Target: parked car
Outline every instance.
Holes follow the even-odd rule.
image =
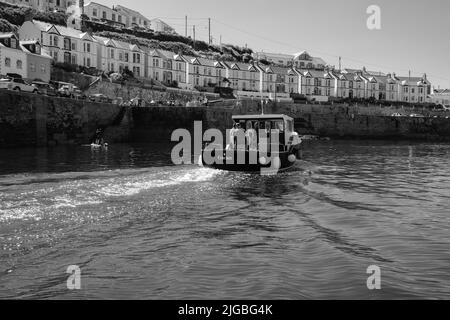
[[[57,90],[51,85],[47,83],[38,81],[34,81],[33,83],[32,81],[32,86],[33,86],[38,89],[38,93],[50,96],[56,96],[57,94]]]
[[[109,102],[109,98],[105,95],[100,93],[96,94],[93,94],[89,96],[89,100],[95,102],[107,102],[105,103]]]
[[[38,93],[38,89],[35,87],[25,82],[23,79],[19,78],[2,78],[4,79],[0,79],[0,89],[5,89],[10,90],[27,92],[34,93]]]
[[[74,98],[79,99],[85,100],[86,99],[86,95],[76,86],[73,86],[73,90],[72,95]]]
[[[72,91],[71,91],[69,86],[68,85],[64,85],[60,87],[57,92],[58,96],[63,97],[69,97],[67,98],[73,97]]]
[[[450,107],[444,106],[446,105],[439,104],[435,106],[435,109],[438,111],[449,111],[450,109]]]
[[[418,114],[410,114],[410,117],[422,118],[425,116]]]
[[[403,115],[399,113],[394,113],[390,116],[393,117],[402,117]]]

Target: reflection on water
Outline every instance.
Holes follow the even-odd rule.
[[[344,298],[449,298],[450,222],[448,211],[450,204],[449,178],[450,144],[374,142],[322,142],[309,146],[303,152],[304,157],[293,170],[276,176],[264,176],[223,172],[191,165],[173,166],[170,161],[170,145],[112,145],[107,152],[83,147],[66,147],[50,149],[1,150],[0,156],[0,297],[29,298],[242,298],[253,299]],[[79,265],[82,271],[82,291],[68,291],[66,287],[68,265]],[[382,269],[382,291],[368,291],[366,268],[376,264]]]

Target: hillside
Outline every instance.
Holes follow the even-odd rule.
[[[248,62],[251,58],[252,50],[248,48],[242,48],[237,46],[226,44],[221,46],[211,45],[203,41],[194,41],[189,37],[185,37],[180,35],[149,31],[137,28],[130,28],[118,29],[108,25],[90,21],[85,15],[84,18],[84,30],[93,32],[93,34],[118,40],[131,42],[143,47],[168,50],[173,52],[196,56],[232,61],[241,61]],[[43,13],[27,7],[20,7],[0,2],[0,32],[15,32],[20,25],[29,18],[46,22],[58,25],[66,26],[68,15],[63,13],[47,12]]]

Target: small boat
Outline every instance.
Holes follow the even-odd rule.
[[[234,124],[234,128],[227,131],[231,142],[226,148],[222,148],[218,145],[210,144],[203,148],[199,161],[199,165],[227,171],[254,172],[259,172],[276,173],[291,168],[300,157],[300,150],[301,140],[298,134],[294,130],[294,119],[288,116],[281,114],[266,115],[262,114],[260,115],[236,115],[232,117]]]
[[[89,146],[93,149],[107,149],[108,147],[108,143],[99,144],[93,143]]]

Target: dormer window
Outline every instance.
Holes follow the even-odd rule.
[[[17,47],[17,41],[13,36],[11,39],[11,48],[12,48],[16,49]]]

